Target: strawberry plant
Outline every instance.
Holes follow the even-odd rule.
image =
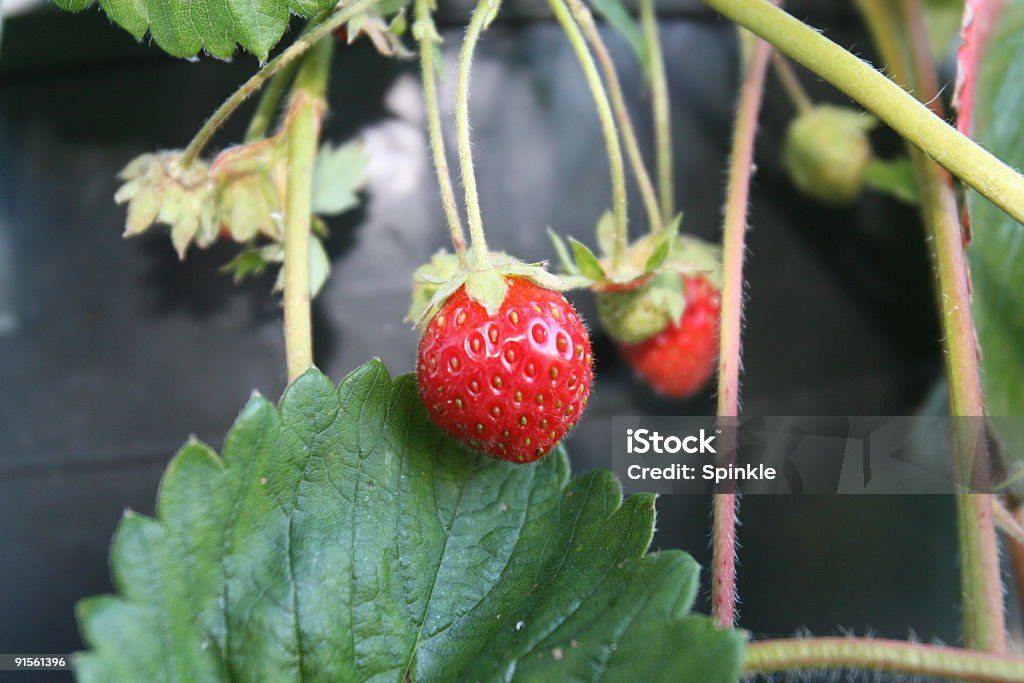
[[[639,0],[636,17],[617,0],[548,0],[549,8],[577,60],[602,132],[611,192],[593,240],[549,233],[561,272],[489,248],[474,163],[469,107],[474,50],[501,12],[500,0],[475,2],[452,73],[444,65],[434,0],[167,0],[160,2],[99,1],[111,21],[178,58],[228,58],[245,49],[262,64],[207,120],[183,149],[147,153],[126,163],[114,201],[126,207],[125,237],[166,228],[177,256],[231,241],[238,253],[223,267],[236,281],[278,268],[273,291],[281,294],[288,388],[277,404],[255,393],[227,435],[221,454],[193,438],[171,460],[161,482],[155,517],[126,512],[111,542],[113,594],[85,599],[77,611],[86,650],[74,657],[75,674],[82,681],[322,680],[327,681],[734,681],[750,676],[847,669],[976,681],[1024,681],[1024,659],[1011,653],[996,526],[1003,527],[1019,594],[1024,594],[1023,434],[1008,423],[962,420],[949,434],[954,473],[982,491],[957,493],[963,626],[961,647],[865,638],[766,639],[744,631],[735,588],[740,498],[729,484],[715,491],[711,566],[705,574],[683,550],[649,551],[656,521],[653,494],[625,497],[613,473],[596,469],[571,478],[565,444],[596,392],[591,331],[564,294],[574,288],[594,296],[599,326],[649,389],[679,400],[714,385],[725,458],[736,449],[727,428],[740,413],[745,241],[758,119],[770,68],[794,105],[781,159],[795,187],[815,201],[848,205],[868,186],[919,207],[934,268],[951,416],[1022,416],[1019,268],[1024,196],[1021,125],[1024,2],[967,0],[958,63],[957,128],[949,123],[934,52],[960,9],[956,2],[859,0],[857,5],[886,69],[881,72],[768,0],[703,0],[738,27],[741,63],[720,245],[698,239],[678,205],[667,60],[653,0]],[[409,319],[420,336],[415,368],[396,377],[376,359],[355,368],[336,385],[314,366],[311,302],[330,276],[327,217],[354,210],[362,201],[369,158],[359,142],[321,140],[335,49],[362,39],[384,59],[417,59],[429,146],[452,248],[413,271]],[[650,105],[654,173],[650,172],[611,50],[593,12],[607,23],[637,60]],[[259,95],[244,139],[216,154],[206,154],[212,139],[246,99]],[[449,165],[439,79],[452,78],[460,198]],[[844,107],[810,101],[793,62],[829,82],[853,101]],[[883,124],[904,138],[905,153],[882,160],[870,135]],[[644,235],[630,235],[630,187],[642,202]],[[702,585],[710,592],[711,615],[693,610]],[[81,11],[93,0],[55,0],[65,10]],[[304,25],[279,47],[290,21]]]

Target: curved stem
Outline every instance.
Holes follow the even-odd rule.
[[[654,123],[658,184],[662,221],[666,223],[672,221],[675,211],[674,202],[673,151],[671,125],[671,107],[665,67],[654,6],[654,0],[639,0],[639,10],[643,32],[648,51],[649,71]]]
[[[469,119],[469,89],[472,60],[480,35],[493,19],[500,5],[500,0],[480,0],[473,12],[460,53],[457,74],[456,101],[456,125],[459,156],[472,247],[476,269],[487,269],[491,263],[484,232],[472,155]]]
[[[444,210],[454,248],[462,268],[467,268],[466,244],[446,156],[438,102],[435,56],[435,49],[439,39],[431,14],[430,0],[415,0],[416,24],[413,31],[419,43],[422,77],[430,143]]]
[[[594,100],[606,144],[610,167],[613,202],[613,213],[615,224],[615,239],[612,261],[612,270],[618,270],[622,264],[628,244],[627,201],[623,158],[611,105],[599,72],[582,34],[564,0],[549,0],[549,4],[563,29],[579,61]]]
[[[753,172],[754,141],[771,49],[763,40],[757,40],[751,53],[740,92],[730,158],[723,233],[723,271],[717,414],[721,419],[738,416],[742,319],[744,242],[751,177]],[[714,495],[714,509],[712,612],[721,627],[733,627],[735,620],[735,576],[737,507],[738,499],[735,493],[725,492]],[[723,453],[733,452],[735,443],[726,443]],[[722,435],[732,439],[730,430],[724,429]]]
[[[800,82],[792,64],[781,54],[775,52],[772,62],[776,74],[794,107],[798,113],[805,113],[814,107],[813,102]]]
[[[627,157],[635,176],[648,219],[650,231],[657,233],[663,226],[658,200],[653,183],[644,163],[630,114],[626,105],[620,81],[612,59],[596,25],[592,14],[582,0],[567,0],[568,4],[573,16],[585,35],[601,67],[621,134]]]
[[[983,653],[955,648],[949,648],[896,641],[859,638],[811,638],[760,641],[748,644],[745,655],[745,674],[752,675],[813,669],[859,669],[899,673],[945,679],[966,679],[988,683],[1011,683],[1024,680],[1024,659]]]
[[[214,113],[203,125],[183,152],[181,163],[186,166],[199,155],[219,128],[249,96],[261,88],[267,80],[308,51],[315,44],[332,33],[337,28],[353,17],[377,4],[381,0],[352,0],[351,3],[337,10],[305,35],[300,37],[279,55],[270,61],[236,90]]]
[[[913,146],[909,150],[914,167],[923,222],[927,230],[938,286],[938,304],[942,321],[951,415],[970,418],[956,420],[951,435],[955,468],[960,480],[978,490],[988,490],[990,462],[982,419],[985,407],[980,382],[976,337],[971,314],[969,277],[957,204],[950,176]],[[965,645],[999,653],[1005,649],[1005,619],[998,544],[993,517],[993,495],[962,493],[957,496],[957,505]],[[925,34],[923,9],[914,1],[894,4],[886,0],[860,0],[860,6],[895,83],[915,91],[921,100],[931,102],[937,114],[942,115],[935,65],[929,51],[913,44]]]
[[[265,137],[273,120],[280,102],[300,62],[294,61],[286,65],[273,76],[263,91],[245,135],[244,142],[249,143],[257,141]]]
[[[305,59],[297,75],[289,111],[287,142],[288,172],[285,191],[284,244],[284,327],[288,375],[290,383],[313,365],[310,278],[309,264],[312,190],[313,174],[322,117],[325,107],[325,91],[333,45],[332,41],[323,41]]]
[[[1024,177],[934,115],[928,108],[868,64],[766,0],[702,0],[707,4],[735,22],[747,28],[835,86],[876,115],[897,132],[924,151],[928,156],[946,168],[1017,220],[1024,223]]]

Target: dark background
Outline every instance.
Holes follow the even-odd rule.
[[[0,615],[0,652],[64,653],[81,647],[72,609],[78,598],[108,590],[107,544],[123,508],[151,512],[158,479],[172,453],[192,432],[216,447],[253,388],[276,398],[285,384],[279,305],[268,277],[236,287],[217,269],[235,253],[227,244],[179,262],[162,231],[122,241],[124,210],[112,203],[118,169],[140,152],[183,146],[214,107],[258,66],[252,56],[238,55],[233,62],[175,60],[113,26],[96,10],[73,16],[46,9],[6,23],[0,55]],[[901,415],[921,409],[941,376],[941,348],[922,233],[914,210],[872,193],[850,207],[826,208],[796,194],[779,167],[779,144],[793,110],[775,80],[770,78],[757,148],[748,254],[743,387],[744,412],[768,415]],[[739,579],[740,623],[757,636],[849,632],[960,641],[954,501],[940,497],[774,498],[743,500]],[[447,240],[427,150],[415,63],[384,60],[363,41],[337,50],[326,137],[337,142],[361,134],[372,158],[365,207],[330,223],[333,275],[315,305],[316,363],[335,379],[377,355],[397,374],[411,369],[417,336],[403,321],[412,270]],[[565,38],[536,3],[513,3],[481,43],[473,80],[472,120],[483,210],[491,244],[528,260],[553,258],[545,226],[592,241],[592,227],[610,200],[604,150],[590,96]],[[678,204],[686,211],[683,230],[717,241],[737,71],[735,30],[693,1],[667,3],[662,27],[673,105]],[[575,470],[609,464],[610,415],[706,414],[714,411],[712,391],[683,402],[660,401],[632,378],[605,336],[595,329],[598,383],[586,418],[569,443]],[[656,547],[683,547],[708,566],[709,501],[698,497],[661,497]],[[791,9],[869,59],[871,46],[848,2],[790,2]],[[649,161],[651,130],[639,68],[621,40],[608,35]],[[445,58],[451,66],[464,10],[448,5]],[[817,100],[844,101],[835,91],[804,71],[803,80]],[[241,139],[247,109],[216,140],[219,147]],[[881,130],[875,145],[885,155],[899,152],[898,142]],[[596,320],[592,296],[572,297],[585,318]],[[634,192],[634,231],[642,230],[642,213]]]

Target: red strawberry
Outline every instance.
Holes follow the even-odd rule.
[[[432,419],[444,430],[474,448],[499,459],[515,462],[532,462],[546,455],[578,421],[588,401],[593,376],[591,348],[587,331],[574,309],[560,293],[540,287],[526,278],[509,277],[507,293],[497,314],[492,316],[460,287],[429,322],[420,340],[418,355],[418,387],[422,399]]]
[[[634,370],[659,393],[672,398],[681,398],[691,395],[706,385],[713,373],[718,353],[718,336],[720,305],[720,294],[704,276],[682,276],[686,302],[686,308],[680,320],[668,326],[656,335],[636,344],[619,344],[619,348]]]

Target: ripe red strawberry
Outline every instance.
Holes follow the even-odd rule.
[[[463,285],[451,296],[427,325],[419,344],[417,377],[420,395],[432,419],[447,432],[476,449],[497,458],[514,462],[534,462],[549,452],[577,422],[588,401],[593,376],[591,348],[586,328],[570,304],[560,293],[539,286],[524,278],[509,276],[507,293],[497,314],[492,317],[481,304],[469,298]]]
[[[659,393],[672,398],[681,398],[691,395],[706,385],[713,373],[718,353],[718,336],[720,305],[720,294],[704,276],[682,276],[686,302],[686,308],[680,320],[668,326],[656,335],[636,344],[619,344],[621,352],[636,372]]]

